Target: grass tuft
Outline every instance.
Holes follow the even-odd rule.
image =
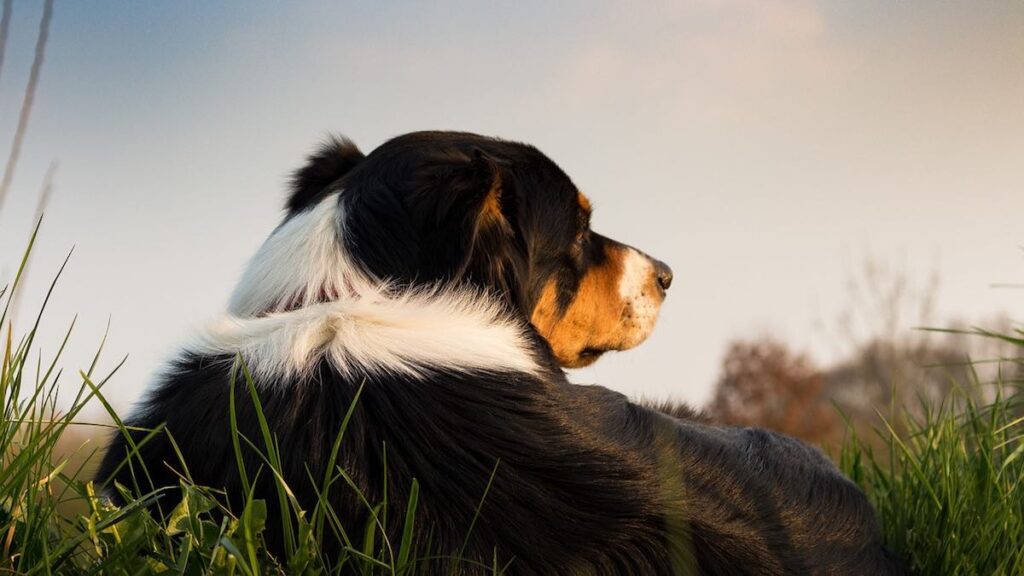
[[[905,409],[896,413],[907,433],[898,436],[890,419],[877,431],[885,448],[877,459],[869,443],[851,432],[840,455],[840,468],[865,490],[877,509],[888,546],[908,560],[916,574],[1008,575],[1024,574],[1024,404],[1017,382],[997,382],[992,401],[980,404],[976,388],[984,386],[975,377],[973,382],[960,382],[952,394],[937,404],[922,403],[918,418]],[[1024,345],[1018,337],[977,330],[971,333]]]

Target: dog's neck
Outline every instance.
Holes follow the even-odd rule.
[[[203,330],[187,349],[194,353],[217,356],[241,355],[258,381],[283,381],[308,374],[323,360],[330,361],[336,370],[345,375],[395,373],[413,377],[440,370],[501,371],[538,374],[546,363],[532,327],[493,296],[468,287],[437,287],[397,290],[364,274],[346,253],[342,240],[343,220],[337,192],[307,210],[292,216],[272,233],[249,264],[231,298],[226,315]]]
[[[339,373],[353,377],[383,372],[414,377],[445,370],[541,373],[541,360],[530,329],[484,295],[464,291],[420,290],[397,296],[383,294],[316,304],[289,311],[248,318],[228,315],[207,327],[188,348],[203,355],[222,356],[240,354],[259,381],[274,381],[307,375],[323,360],[328,360]]]

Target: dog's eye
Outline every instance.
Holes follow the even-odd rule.
[[[578,251],[581,251],[586,241],[587,237],[586,232],[581,232],[577,234],[573,246],[573,248]]]

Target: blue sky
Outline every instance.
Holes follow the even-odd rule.
[[[130,360],[109,388],[121,406],[137,396],[172,348],[221,309],[245,261],[279,219],[286,176],[327,131],[346,133],[367,151],[391,136],[418,129],[460,129],[531,142],[558,162],[595,203],[595,228],[672,264],[677,278],[653,338],[636,350],[608,357],[572,379],[600,383],[637,396],[703,401],[711,389],[726,344],[733,339],[773,333],[825,362],[839,354],[834,320],[849,303],[844,282],[868,256],[889,263],[920,283],[939,271],[939,320],[957,317],[980,322],[1001,312],[1020,319],[1024,292],[991,288],[991,283],[1024,281],[1023,233],[1024,189],[1024,3],[828,2],[737,0],[670,3],[552,2],[479,3],[319,2],[58,2],[38,98],[14,185],[0,216],[0,279],[8,277],[29,230],[37,192],[49,162],[60,161],[56,184],[23,309],[30,310],[69,247],[77,250],[55,296],[42,339],[45,355],[75,313],[80,317],[66,364],[70,372],[83,364],[111,318],[107,366],[126,353]],[[18,1],[0,83],[0,135],[13,133],[42,2]],[[905,317],[907,329],[922,319]]]

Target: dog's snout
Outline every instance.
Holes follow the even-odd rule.
[[[672,283],[673,277],[673,273],[670,267],[663,262],[654,259],[655,274],[659,285],[663,291],[667,291]]]

